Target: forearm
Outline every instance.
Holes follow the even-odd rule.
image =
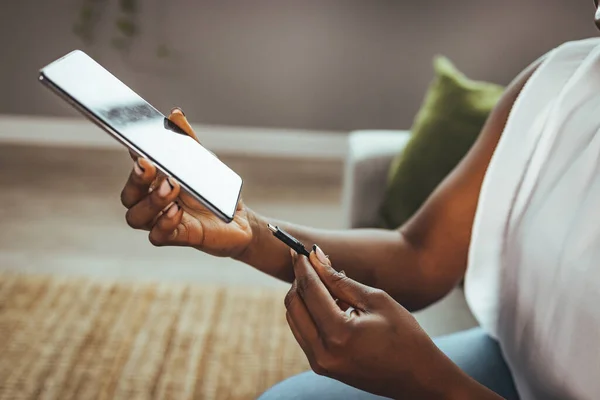
[[[277,225],[304,243],[307,247],[317,244],[328,254],[337,270],[344,270],[348,276],[367,285],[384,290],[407,308],[412,310],[423,308],[444,296],[456,282],[448,282],[442,273],[437,277],[427,272],[431,269],[427,264],[427,257],[419,251],[398,231],[379,230],[375,229],[332,231],[309,228],[278,221],[269,220],[259,216],[254,216],[254,237],[252,245],[238,259],[266,273],[290,283],[294,278],[289,248],[274,237],[266,227],[268,222]]]

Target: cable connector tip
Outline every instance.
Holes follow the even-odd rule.
[[[267,224],[268,229],[274,233],[278,232],[278,228],[277,227],[272,225],[273,224]]]

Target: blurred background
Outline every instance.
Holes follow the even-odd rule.
[[[542,0],[509,0],[497,1],[463,0],[394,1],[326,0],[284,1],[270,0],[239,1],[229,0],[129,0],[135,10],[130,16],[118,0],[62,0],[46,1],[25,0],[2,3],[0,41],[3,51],[0,80],[0,113],[62,116],[75,115],[49,94],[42,91],[34,78],[40,67],[75,48],[83,48],[157,107],[167,111],[175,104],[181,106],[194,121],[215,125],[290,128],[343,131],[380,128],[404,128],[409,126],[431,78],[431,60],[434,54],[447,54],[468,76],[506,84],[528,64],[556,45],[566,41],[595,35],[591,12],[592,1]]]
[[[214,258],[188,248],[152,248],[144,232],[134,231],[126,226],[118,195],[132,166],[127,151],[36,82],[38,69],[77,47],[88,53],[165,114],[174,106],[182,107],[204,143],[245,179],[243,197],[249,206],[265,216],[323,228],[359,227],[351,218],[357,206],[352,201],[358,191],[365,197],[373,195],[354,176],[364,151],[380,152],[382,138],[392,137],[392,149],[400,146],[393,132],[409,129],[433,78],[432,59],[437,54],[447,55],[468,77],[507,85],[525,66],[564,41],[596,36],[591,0],[410,0],[255,0],[251,1],[215,0],[5,0],[0,3],[0,221],[0,310],[11,292],[27,299],[28,280],[12,292],[3,289],[10,273],[57,278],[80,277],[134,284],[141,282],[182,283],[234,288],[238,294],[252,288],[286,291],[288,286],[233,260]],[[439,335],[475,325],[459,289],[442,303],[417,315],[429,334]],[[23,358],[14,345],[14,359],[0,363],[0,393],[11,398],[34,398],[49,373],[23,378],[11,366]],[[46,331],[27,325],[16,309],[29,313],[34,301],[23,300],[25,305],[0,311],[0,342],[11,343],[17,332]],[[275,373],[266,378],[248,378],[255,394],[284,375],[280,360]],[[52,366],[70,337],[54,353],[52,345],[31,356]],[[246,394],[219,396],[212,386],[196,398],[246,398]],[[246,374],[257,349],[248,343],[248,359],[239,368]],[[115,339],[115,359],[122,359],[123,343]],[[362,133],[360,141],[353,141],[351,131],[376,130]],[[232,357],[228,368],[239,367]],[[237,331],[224,324],[223,332]],[[23,389],[30,380],[35,389]],[[142,370],[131,367],[132,376]],[[267,345],[263,359],[270,358]],[[114,391],[119,384],[106,384]],[[41,310],[36,315],[54,315]],[[383,172],[375,180],[385,181]],[[231,387],[226,379],[219,385]],[[277,306],[283,301],[278,291]],[[192,341],[198,330],[189,333]],[[43,338],[30,343],[46,343]]]

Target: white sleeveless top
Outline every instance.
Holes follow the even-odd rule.
[[[467,301],[480,324],[494,337],[498,339],[522,399],[600,399],[600,39],[590,39],[565,44],[551,52],[523,89],[515,104],[484,179],[473,229],[466,280]]]

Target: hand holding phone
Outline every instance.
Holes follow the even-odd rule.
[[[148,158],[163,174],[174,177],[189,195],[194,197],[224,221],[231,222],[241,193],[242,178],[181,129],[178,125],[173,123],[131,89],[82,51],[76,50],[53,62],[41,70],[39,77],[40,81],[97,125],[136,154]]]
[[[144,158],[136,157],[129,177],[121,193],[121,200],[128,210],[126,216],[127,223],[134,228],[149,231],[149,239],[155,246],[186,246],[193,247],[216,256],[236,256],[245,250],[252,240],[253,233],[250,218],[251,211],[246,208],[242,200],[239,201],[231,223],[226,224],[194,197],[181,190],[180,183],[161,174],[151,162]],[[167,118],[193,139],[197,137],[181,110],[174,110]]]
[[[45,67],[40,72],[40,81],[129,149],[134,156],[134,166],[122,193],[122,202],[128,209],[126,217],[129,224],[135,228],[150,231],[149,239],[157,246],[172,245],[195,247],[208,253],[219,256],[235,256],[245,250],[252,240],[253,233],[250,221],[250,212],[244,205],[240,197],[242,182],[241,178],[209,151],[200,145],[192,128],[180,110],[174,110],[167,118],[95,61],[81,51],[74,51]]]

